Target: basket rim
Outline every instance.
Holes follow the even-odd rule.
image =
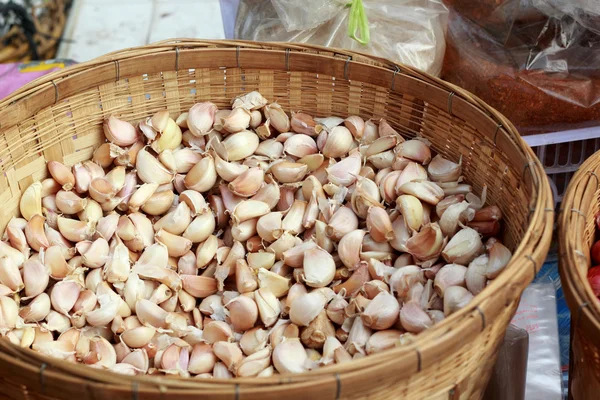
[[[540,269],[549,248],[552,234],[554,213],[551,191],[541,163],[508,119],[477,97],[456,86],[408,66],[353,51],[315,46],[284,43],[182,39],[164,41],[141,47],[122,50],[46,75],[28,84],[0,102],[0,122],[6,116],[13,120],[27,113],[32,115],[38,111],[25,108],[28,100],[35,96],[46,96],[50,105],[60,100],[59,85],[61,80],[81,74],[92,73],[91,69],[101,67],[113,68],[119,80],[119,62],[150,54],[175,53],[177,61],[180,53],[186,50],[235,49],[238,66],[240,54],[246,50],[285,53],[286,59],[290,54],[309,53],[335,60],[343,66],[344,75],[355,65],[364,65],[372,67],[394,77],[398,75],[415,79],[448,93],[449,108],[453,97],[457,106],[459,100],[487,115],[497,125],[495,131],[490,132],[490,137],[508,142],[518,148],[527,162],[524,167],[523,176],[528,171],[533,187],[528,226],[508,265],[502,279],[495,279],[484,291],[485,295],[478,295],[467,306],[434,327],[419,334],[411,344],[357,360],[351,363],[328,367],[298,375],[285,374],[273,379],[267,378],[259,384],[280,384],[282,378],[287,382],[300,382],[315,378],[331,380],[332,376],[372,368],[382,369],[400,365],[411,373],[420,372],[422,365],[422,353],[426,351],[431,359],[431,351],[441,354],[444,342],[456,347],[462,333],[472,330],[471,334],[477,334],[495,321],[500,309],[513,305],[518,299],[522,291]],[[90,379],[114,381],[114,374],[89,368],[74,368],[78,365],[42,356],[30,350],[19,348],[7,342],[2,342],[0,349],[39,365],[51,365],[75,375]],[[250,381],[237,378],[233,380],[211,380],[210,388],[219,384],[230,385],[235,383],[251,385]],[[189,383],[178,379],[164,378],[160,382],[178,387],[187,387]],[[120,377],[122,382],[147,382],[145,377]],[[506,298],[505,304],[497,304],[493,298]],[[0,127],[0,132],[14,125],[10,122]],[[201,383],[193,380],[193,387],[198,388]],[[432,349],[432,343],[436,343],[437,349]]]
[[[559,235],[560,257],[559,269],[564,292],[576,327],[583,325],[588,329],[593,329],[596,333],[600,333],[600,302],[594,294],[587,278],[587,271],[591,265],[590,249],[585,244],[583,236],[588,220],[588,212],[597,200],[595,194],[600,188],[600,151],[597,151],[582,164],[572,178],[568,186],[563,199],[559,221]],[[585,262],[587,267],[584,273],[578,266]]]

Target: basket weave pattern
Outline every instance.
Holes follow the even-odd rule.
[[[364,118],[384,118],[405,137],[424,136],[432,142],[434,150],[451,159],[463,158],[463,172],[477,194],[487,185],[489,202],[498,205],[505,215],[505,243],[515,254],[505,271],[465,308],[418,336],[413,343],[377,355],[299,375],[278,375],[266,379],[240,378],[233,380],[186,380],[169,377],[125,377],[40,356],[32,351],[20,349],[5,341],[0,341],[0,384],[8,387],[2,394],[12,399],[121,399],[208,398],[215,399],[346,398],[481,399],[506,328],[515,311],[520,294],[542,265],[552,235],[553,211],[549,186],[540,163],[507,119],[468,92],[416,70],[362,54],[305,45],[220,41],[209,42],[184,39],[118,52],[46,76],[24,88],[0,104],[0,230],[18,213],[18,200],[25,187],[47,175],[45,161],[57,160],[69,165],[91,158],[92,152],[103,140],[102,120],[110,114],[134,122],[166,107],[175,116],[198,101],[209,100],[226,107],[233,96],[257,89],[268,99],[280,103],[285,110],[301,110],[316,116],[357,114]]]
[[[600,303],[595,297],[587,279],[587,272],[591,265],[590,250],[595,240],[596,234],[595,216],[600,210],[600,152],[596,152],[583,164],[572,178],[562,203],[559,234],[560,242],[560,271],[563,288],[571,313],[571,343],[569,393],[571,398],[576,399],[596,398],[600,390]]]

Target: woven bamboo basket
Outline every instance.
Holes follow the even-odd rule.
[[[539,161],[506,118],[466,91],[406,66],[352,52],[296,44],[178,40],[117,52],[46,76],[25,87],[0,103],[0,230],[18,211],[18,197],[29,184],[46,176],[46,160],[58,160],[69,165],[91,158],[92,152],[103,140],[102,120],[112,113],[133,122],[167,107],[173,114],[186,110],[196,102],[210,99],[220,106],[228,105],[232,96],[257,89],[270,100],[276,100],[287,110],[302,110],[317,116],[358,114],[363,117],[385,118],[406,137],[421,134],[433,142],[433,149],[448,157],[463,157],[463,172],[478,194],[486,184],[490,202],[498,205],[506,215],[504,242],[515,253],[505,272],[463,309],[417,337],[413,343],[358,360],[297,375],[278,375],[266,379],[190,380],[167,377],[126,377],[45,357],[0,340],[0,383],[3,396],[14,399],[199,399],[259,399],[302,398],[325,399],[352,398],[477,399],[482,397],[506,328],[517,307],[520,294],[540,268],[550,245],[553,223],[553,206],[549,185]]]
[[[72,0],[53,0],[44,2],[43,9],[39,10],[34,7],[31,18],[37,32],[33,36],[33,40],[36,46],[38,56],[40,60],[46,60],[54,57],[56,52],[66,24],[67,17],[66,13]],[[4,36],[0,37],[0,63],[19,62],[31,60],[32,53],[30,45],[24,34],[20,28],[15,26],[10,29]],[[41,11],[38,16],[37,11]]]
[[[571,347],[569,377],[569,396],[574,399],[587,399],[596,398],[600,388],[600,302],[595,297],[587,279],[587,273],[591,265],[590,250],[595,240],[596,232],[595,216],[600,210],[600,152],[596,152],[583,164],[572,178],[562,202],[559,231],[560,261],[560,272],[564,293],[571,312]]]

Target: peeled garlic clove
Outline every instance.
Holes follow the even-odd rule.
[[[508,248],[498,241],[496,241],[489,249],[489,263],[485,274],[488,279],[493,279],[497,277],[504,269],[510,260],[512,256],[512,254]]]
[[[450,315],[468,304],[473,298],[473,294],[465,288],[461,286],[454,286],[446,289],[444,293],[443,304],[444,313],[446,316]]]
[[[272,103],[265,106],[263,110],[266,118],[270,121],[270,125],[275,128],[278,132],[282,133],[290,131],[290,119],[280,105],[276,103]]]
[[[315,247],[305,252],[303,263],[303,279],[306,284],[311,287],[325,287],[332,282],[336,271],[335,261],[329,252],[319,247]]]
[[[433,322],[427,313],[415,302],[411,302],[405,303],[400,311],[400,321],[404,329],[409,332],[414,333],[418,333],[432,326],[433,326]]]
[[[20,211],[22,216],[27,220],[31,219],[35,215],[37,214],[42,215],[42,198],[41,194],[42,190],[42,184],[39,182],[35,182],[26,189],[21,197],[19,205]]]
[[[361,315],[362,320],[365,326],[373,329],[380,330],[387,329],[394,325],[398,319],[400,309],[400,305],[394,296],[387,292],[382,291],[368,304]]]
[[[355,151],[347,157],[341,160],[341,161],[326,169],[327,173],[327,177],[329,181],[337,185],[344,186],[350,186],[357,180],[362,166],[362,158],[359,152]]]
[[[454,235],[447,244],[442,252],[444,259],[450,263],[454,263],[464,265],[468,265],[481,251],[483,246],[478,232],[471,228],[465,227]]]
[[[215,114],[217,111],[217,106],[210,102],[205,102],[201,103],[198,103],[191,107],[188,113],[187,120],[187,126],[194,136],[200,136],[208,134],[212,127],[214,122]]]
[[[305,366],[308,358],[305,350],[299,338],[290,338],[280,343],[274,348],[272,357],[274,366],[279,373],[301,373],[307,370]]]
[[[161,133],[158,139],[152,142],[151,146],[157,153],[161,153],[165,151],[172,150],[176,149],[182,142],[182,130],[176,123],[173,119],[166,117],[168,118],[164,128]],[[172,169],[176,171],[176,167]]]
[[[249,253],[246,255],[248,264],[252,269],[258,270],[261,268],[268,270],[274,265],[275,261],[275,254],[267,252],[256,252],[252,253]]]
[[[460,158],[458,164],[446,159],[438,154],[431,161],[428,166],[428,171],[429,175],[433,181],[438,182],[450,182],[457,181],[462,173],[462,155]]]

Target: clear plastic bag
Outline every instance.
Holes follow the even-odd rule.
[[[507,116],[523,134],[542,133],[600,125],[600,18],[600,0],[483,0],[474,4],[469,0],[446,0],[451,8],[447,37],[447,49],[442,78],[473,92]]]
[[[415,67],[435,75],[440,74],[445,48],[444,36],[447,25],[448,10],[440,0],[362,0],[369,24],[370,41],[366,46],[348,37],[349,9],[346,5],[348,1],[330,0],[270,0],[241,0],[236,23],[235,38],[259,41],[287,41],[342,48],[371,54]]]

